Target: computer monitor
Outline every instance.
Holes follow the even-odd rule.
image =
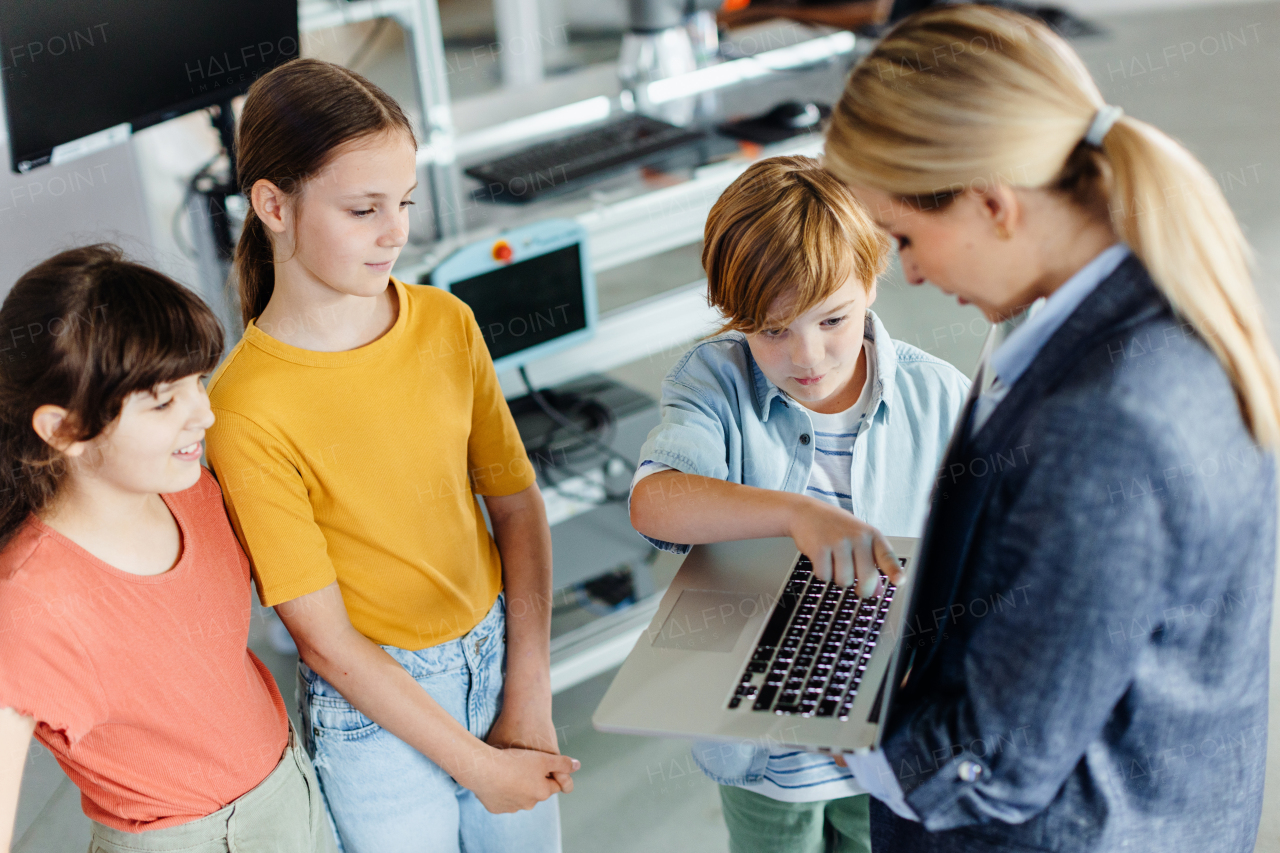
[[[71,159],[77,153],[120,141],[133,131],[241,95],[262,73],[299,54],[297,0],[3,0],[0,4],[0,68],[8,126],[11,167],[18,173],[40,165]]]
[[[430,283],[454,294],[472,309],[497,370],[513,369],[592,338],[598,320],[595,284],[588,260],[586,229],[573,220],[550,220],[506,232],[495,238],[479,241],[456,251],[430,273]]]

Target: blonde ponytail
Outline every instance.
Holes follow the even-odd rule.
[[[1136,254],[1173,307],[1211,347],[1234,385],[1246,425],[1261,446],[1280,447],[1280,362],[1269,339],[1250,271],[1250,254],[1238,224],[1216,182],[1186,149],[1152,126],[1130,117],[1119,118],[1096,149],[1082,139],[1105,101],[1071,46],[1035,20],[993,7],[943,6],[914,15],[897,26],[853,69],[826,139],[825,166],[850,184],[878,189],[919,207],[921,198],[942,206],[960,190],[994,182],[1020,187],[1062,189],[1087,208],[1105,200],[1115,232]]]
[[[1114,229],[1144,264],[1177,313],[1186,319],[1216,354],[1236,389],[1244,418],[1258,443],[1273,447],[1280,444],[1280,364],[1266,330],[1261,304],[1251,281],[1249,250],[1238,224],[1216,181],[1186,149],[1147,123],[1123,118],[1103,140],[1103,150],[1111,172],[1109,206]]]

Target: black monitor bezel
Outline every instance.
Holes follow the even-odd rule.
[[[300,55],[301,37],[299,21],[295,14],[293,30],[276,39],[277,44],[291,37],[294,49],[286,55],[281,51],[281,56],[264,65],[248,79],[222,85],[209,92],[177,102],[167,107],[130,118],[126,117],[115,125],[107,125],[85,135],[90,137],[127,121],[132,133],[193,112],[213,106],[228,106],[233,99],[245,95],[254,82],[265,73]],[[50,164],[54,150],[59,146],[19,153],[14,146],[14,118],[4,76],[0,73],[0,91],[6,122],[10,169],[15,174],[25,174],[36,168]],[[0,31],[0,54],[5,50],[3,35]],[[71,138],[58,145],[77,141]]]

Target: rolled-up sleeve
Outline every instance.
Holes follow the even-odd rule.
[[[639,458],[641,469],[632,484],[631,495],[635,494],[636,489],[664,489],[662,482],[655,483],[642,475],[646,467],[655,471],[673,469],[688,474],[726,480],[729,476],[726,414],[703,392],[684,382],[669,377],[663,382],[661,398],[662,422],[651,431],[644,444]],[[656,547],[678,554],[686,554],[691,548],[689,544],[672,543],[639,534]]]

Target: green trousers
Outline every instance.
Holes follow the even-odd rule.
[[[725,820],[730,834],[730,853],[870,853],[869,820],[869,794],[824,801],[800,803],[782,802],[742,788],[720,785],[719,789]]]
[[[88,853],[263,853],[336,853],[337,848],[313,766],[291,725],[288,745],[279,764],[261,783],[226,806],[204,817],[174,826],[131,833],[93,821]]]

